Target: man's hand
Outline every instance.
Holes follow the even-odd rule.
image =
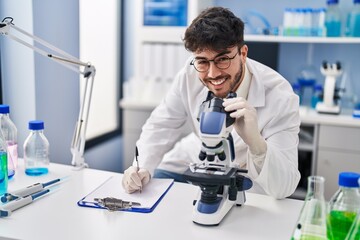
[[[234,125],[235,130],[238,134],[249,147],[250,152],[255,155],[261,155],[266,153],[267,147],[266,143],[259,131],[257,121],[258,121],[256,109],[249,104],[245,99],[241,97],[235,98],[228,98],[224,100],[223,106],[225,107],[225,111],[232,112],[230,116],[236,119]]]
[[[131,167],[124,171],[124,175],[122,179],[122,185],[126,192],[128,193],[132,193],[138,190],[140,190],[149,182],[151,177],[149,171],[145,169],[141,169],[137,172],[137,167],[133,166],[131,166]]]

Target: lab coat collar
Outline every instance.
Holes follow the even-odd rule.
[[[260,77],[259,78],[259,73],[260,73],[266,70],[263,68],[261,68],[254,64],[255,61],[251,59],[247,58],[246,62],[246,66],[247,72],[245,72],[245,74],[248,72],[250,80],[250,85],[248,93],[247,101],[254,107],[261,107],[265,106],[265,89]],[[254,68],[258,68],[259,69],[254,69]]]
[[[241,97],[247,99],[249,91],[249,89],[251,81],[252,74],[249,71],[245,63],[244,71],[245,71],[243,80],[242,81],[236,92],[237,96],[237,97]]]

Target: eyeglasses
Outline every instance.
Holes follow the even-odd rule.
[[[210,62],[214,62],[214,65],[218,68],[223,70],[229,68],[231,63],[231,60],[235,58],[238,53],[238,51],[233,57],[225,56],[221,56],[217,57],[212,60],[202,59],[193,59],[190,64],[190,65],[194,66],[195,70],[202,73],[208,71],[210,67]]]

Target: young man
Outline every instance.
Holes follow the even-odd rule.
[[[187,168],[189,163],[198,161],[198,156],[201,146],[201,142],[198,137],[199,129],[199,123],[197,119],[200,105],[206,98],[208,91],[212,91],[217,97],[225,98],[229,92],[236,92],[238,97],[224,100],[225,111],[232,112],[230,116],[236,119],[232,133],[235,147],[235,162],[242,168],[248,169],[248,176],[254,183],[251,191],[270,195],[276,198],[283,198],[292,194],[295,190],[300,178],[297,151],[300,121],[299,114],[299,99],[293,92],[289,83],[279,74],[266,66],[247,58],[248,48],[244,43],[244,23],[229,10],[219,7],[205,9],[186,30],[184,38],[185,48],[193,53],[193,58],[188,60],[184,67],[177,75],[171,89],[163,101],[153,112],[143,127],[141,136],[137,143],[140,155],[140,170],[137,172],[136,164],[125,171],[122,184],[126,192],[133,192],[145,186],[156,169],[155,176],[169,176],[181,180],[181,175]],[[190,125],[193,133],[181,140],[186,124]]]

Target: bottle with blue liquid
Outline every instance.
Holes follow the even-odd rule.
[[[341,12],[339,6],[339,1],[337,0],[327,0],[327,8],[325,18],[325,23],[327,35],[329,37],[337,37],[341,36]]]
[[[15,125],[10,118],[9,113],[10,115],[10,107],[7,105],[0,105],[0,125],[7,149],[7,154],[8,154],[7,158],[8,162],[8,178],[10,179],[14,176],[16,167],[17,167],[18,157],[18,152],[17,133],[17,129]]]
[[[28,126],[30,131],[29,135],[25,141],[24,146],[24,151],[25,171],[26,175],[35,176],[43,175],[48,173],[48,167],[50,162],[49,159],[49,143],[47,139],[44,134],[44,122],[36,120],[34,121],[30,121]]]
[[[360,37],[360,0],[355,0],[353,1],[354,5],[351,11],[348,16],[347,23],[347,35],[351,37]]]

